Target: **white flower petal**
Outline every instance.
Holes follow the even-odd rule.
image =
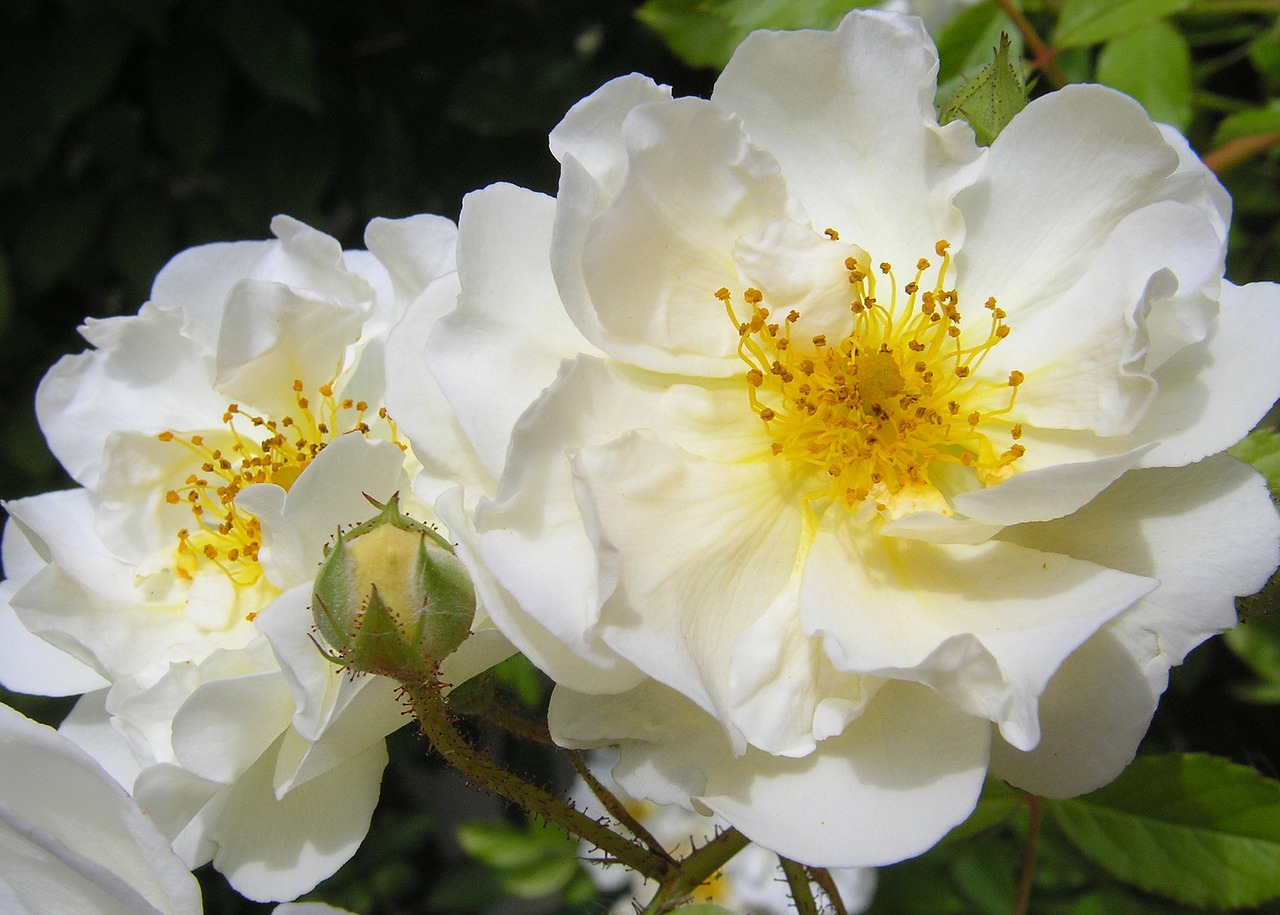
[[[1180,164],[1166,184],[1170,187],[1170,198],[1183,201],[1199,208],[1208,216],[1217,216],[1213,220],[1218,237],[1226,241],[1231,220],[1232,202],[1229,194],[1213,172],[1208,169],[1186,138],[1174,127],[1164,124],[1156,124],[1165,140],[1178,155]]]
[[[964,290],[974,290],[970,298],[993,296],[1005,304],[1012,318],[1067,285],[1104,243],[1123,216],[1154,200],[1179,159],[1136,101],[1117,92],[1097,85],[1073,85],[1034,100],[1010,122],[992,145],[983,179],[962,192],[955,202],[965,214],[967,237],[955,260]]]
[[[191,248],[176,255],[158,272],[151,289],[151,302],[156,308],[182,315],[182,336],[192,342],[204,356],[213,357],[216,352],[210,342],[216,341],[228,295],[235,284],[250,272],[275,243],[266,241],[214,243]]]
[[[207,835],[207,824],[220,815],[226,804],[226,793],[222,785],[198,777],[175,765],[164,763],[145,768],[134,784],[134,796],[170,840],[174,851],[192,869],[208,863],[213,857],[217,845]]]
[[[571,160],[566,161],[553,239],[552,267],[568,312],[585,336],[606,352],[638,365],[662,371],[722,375],[736,370],[734,333],[727,333],[722,305],[713,296],[720,287],[737,285],[737,274],[731,256],[734,240],[770,220],[786,216],[798,218],[774,159],[746,141],[738,124],[705,101],[690,98],[636,107],[622,122],[622,139],[628,155],[628,173],[616,196],[606,202],[592,199],[597,189],[567,180]]]
[[[201,907],[197,884],[135,802],[85,753],[52,730],[29,720],[7,707],[0,707],[0,753],[5,761],[5,776],[0,788],[0,882],[32,912],[164,913],[198,915]]]
[[[985,524],[1006,525],[1029,521],[1045,520],[1066,515],[1084,505],[1128,470],[1137,465],[1150,446],[1092,460],[1058,464],[1023,471],[996,485],[957,495],[953,501],[954,508],[971,519]],[[1035,438],[1024,434],[1029,454],[1036,448]]]
[[[227,397],[281,418],[297,411],[293,381],[300,380],[308,393],[335,379],[343,363],[344,349],[359,338],[368,306],[357,307],[326,294],[299,289],[279,283],[244,279],[230,292],[218,345],[215,388]]]
[[[1122,614],[1080,650],[1086,657],[1069,659],[1046,690],[1042,711],[1044,742],[1032,755],[1000,749],[1001,773],[1026,789],[1054,796],[1071,796],[1106,784],[1129,762],[1167,681],[1167,671],[1204,639],[1235,624],[1234,595],[1250,594],[1260,588],[1280,560],[1280,523],[1262,480],[1251,468],[1223,455],[1186,467],[1130,472],[1089,505],[1067,518],[1008,529],[1004,536],[1037,549],[1051,550],[1160,580],[1160,587]]]
[[[872,535],[851,520],[829,524],[824,520],[806,565],[801,592],[801,620],[806,632],[823,635],[827,652],[838,670],[924,683],[946,696],[961,709],[999,724],[1007,740],[1026,749],[1038,741],[1037,700],[1047,681],[1070,653],[1104,624],[1157,586],[1154,581],[1063,556],[993,541],[982,545],[936,544]]]
[[[878,679],[838,671],[823,650],[822,642],[805,634],[800,626],[799,599],[800,574],[797,569],[787,587],[735,641],[727,687],[733,723],[753,746],[775,755],[797,757],[812,753],[817,742],[839,734],[862,711],[881,683]]]
[[[524,610],[512,595],[498,581],[481,556],[479,537],[463,506],[461,489],[455,489],[444,493],[436,503],[436,511],[448,528],[457,555],[469,572],[480,604],[488,616],[512,645],[560,683],[577,685],[583,688],[598,688],[602,683],[622,690],[635,684],[643,675],[620,659],[613,660],[613,668],[607,674],[594,664],[581,658]]]
[[[812,755],[799,759],[770,756],[754,750],[739,758],[723,760],[711,771],[703,803],[756,842],[794,860],[825,867],[879,866],[921,853],[969,815],[975,805],[986,771],[990,742],[989,725],[954,709],[927,690],[907,684],[891,684],[881,690],[866,711],[839,735],[821,743]]]
[[[492,491],[494,483],[491,473],[482,463],[428,365],[431,360],[426,351],[429,337],[441,316],[457,305],[459,286],[457,274],[451,274],[434,282],[411,303],[387,340],[385,405],[398,427],[400,435],[412,443],[414,457],[423,464],[423,471],[415,482],[414,493],[428,506],[446,489],[461,482],[482,492]],[[468,379],[471,385],[481,384],[481,376]]]
[[[167,605],[149,600],[146,583],[139,587],[133,583],[133,570],[106,551],[106,547],[92,534],[92,505],[83,489],[39,495],[7,504],[12,518],[50,563],[19,589],[9,602],[25,627],[110,679],[143,671],[166,659],[170,652],[177,654],[202,635],[184,614],[157,612]]]
[[[271,230],[281,242],[277,245],[271,245],[249,274],[255,280],[283,284],[300,289],[321,289],[343,301],[356,304],[370,303],[373,296],[372,289],[364,278],[350,269],[340,245],[335,239],[289,216],[279,215],[272,219]]]
[[[896,519],[886,524],[880,531],[881,536],[902,537],[934,543],[980,544],[989,540],[1002,529],[1004,525],[984,524],[928,511],[920,511]]]
[[[324,775],[374,746],[383,746],[385,737],[411,721],[401,693],[399,684],[385,677],[363,676],[353,681],[349,675],[335,670],[335,679],[340,679],[334,713],[315,739],[310,739],[296,728],[286,731],[273,776],[273,786],[278,799],[311,780]]]
[[[281,746],[273,782],[278,797],[374,745],[406,723],[404,705],[397,693],[398,685],[387,678],[366,675],[354,676],[323,656],[313,636],[309,586],[301,586],[283,594],[260,614],[255,622],[269,640],[294,698],[288,709],[292,725]]]
[[[1040,700],[1041,740],[1032,750],[1019,750],[997,737],[992,748],[991,773],[1024,790],[1047,797],[1074,797],[1110,783],[1131,761],[1155,710],[1160,690],[1153,690],[1129,653],[1111,630],[1103,629],[1070,655],[1046,688]]]
[[[974,179],[973,165],[983,156],[967,126],[958,121],[939,129],[934,108],[937,56],[918,21],[861,10],[847,17],[835,32],[753,33],[741,44],[715,85],[712,103],[741,118],[750,139],[772,153],[781,164],[790,190],[799,198],[818,231],[830,226],[871,253],[875,263],[886,260],[903,269],[931,251],[935,241],[945,238],[958,245],[964,240],[965,226],[951,202],[957,190]]]
[[[142,769],[155,761],[148,754],[142,759],[124,732],[124,727],[116,727],[106,709],[107,688],[83,695],[59,726],[58,731],[90,755],[119,784],[130,790]]]
[[[500,475],[515,422],[526,406],[555,378],[562,360],[590,347],[566,315],[551,275],[549,252],[556,202],[545,196],[501,183],[467,195],[459,222],[463,228],[458,264],[463,287],[455,310],[440,320],[427,342],[424,357],[484,465],[495,478]],[[431,435],[422,436],[430,446]]]
[[[627,173],[627,153],[622,141],[621,125],[631,110],[647,103],[669,101],[672,96],[670,87],[658,85],[648,78],[638,74],[631,74],[610,81],[589,96],[575,104],[550,134],[549,143],[553,155],[562,163],[572,159],[597,187],[601,200],[616,195]]]
[[[618,744],[622,751],[612,775],[632,797],[690,808],[691,798],[705,794],[709,772],[733,756],[730,745],[718,723],[681,694],[647,678],[631,689],[613,695],[582,694],[558,684],[553,692],[548,712],[549,730],[558,745],[573,748],[592,748]]]
[[[315,779],[311,779],[277,801],[272,785],[275,753],[267,753],[228,790],[224,809],[209,829],[209,837],[218,847],[212,862],[238,892],[255,901],[295,899],[335,872],[354,853],[366,835],[387,758],[385,747],[378,743]]]
[[[387,270],[395,287],[396,293],[406,304],[434,281],[454,270],[454,255],[458,229],[449,218],[431,215],[417,215],[402,219],[375,218],[366,227],[364,238],[369,251]]]
[[[289,722],[294,710],[293,699],[283,676],[275,672],[210,681],[203,684],[186,700],[173,719],[173,746],[178,762],[195,775],[214,781],[229,783],[244,773],[276,739]]]
[[[1208,282],[1217,288],[1225,249],[1202,212],[1178,202],[1164,201],[1143,208],[1122,218],[1101,251],[1087,261],[1079,278],[1059,294],[1047,296],[1044,300],[1011,314],[1011,334],[990,352],[979,374],[1000,383],[1011,371],[1025,365],[1027,381],[1019,388],[1015,414],[1019,421],[1042,428],[1090,430],[1105,437],[1132,432],[1156,396],[1156,384],[1148,373],[1151,339],[1166,355],[1200,335],[1216,307],[1202,296],[1181,300]],[[1154,332],[1147,328],[1153,315],[1157,322]]]
[[[14,692],[49,695],[75,695],[95,690],[107,685],[101,675],[73,656],[55,647],[26,628],[12,609],[11,602],[20,587],[45,565],[18,525],[9,520],[5,523],[3,545],[3,564],[6,577],[0,584],[0,684]]]
[[[840,736],[823,741],[812,755],[797,759],[771,756],[755,749],[736,759],[714,720],[675,693],[651,681],[619,696],[585,696],[556,687],[548,719],[558,744],[581,747],[621,744],[622,754],[613,776],[630,794],[663,803],[687,804],[693,796],[755,841],[783,855],[819,866],[867,866],[893,862],[922,852],[973,810],[986,768],[991,728],[986,722],[959,712],[922,687],[900,683],[878,693],[864,714],[851,723]]]
[[[214,423],[226,407],[225,397],[212,389],[213,365],[196,344],[180,335],[181,315],[144,305],[139,315],[89,322],[84,331],[101,349],[61,359],[48,371],[37,390],[36,413],[51,450],[75,481],[89,487],[95,486],[107,436],[119,430],[138,430],[155,433],[171,428],[203,427]],[[147,386],[148,396],[138,397],[138,386]]]
[[[651,677],[678,690],[728,726],[732,649],[747,628],[778,600],[794,607],[794,594],[787,591],[803,549],[802,487],[779,488],[773,462],[729,465],[698,458],[645,432],[633,432],[608,445],[580,449],[573,461],[597,553],[605,557],[614,551],[633,558],[622,566],[618,587],[602,608],[600,620],[604,641]],[[635,625],[636,608],[643,608],[644,626]],[[744,746],[735,733],[735,750]]]
[[[1119,632],[1158,634],[1163,668],[1179,663],[1188,651],[1210,636],[1235,624],[1234,596],[1251,594],[1263,586],[1280,559],[1280,524],[1263,480],[1254,470],[1227,455],[1219,455],[1186,467],[1150,469],[1129,473],[1090,504],[1071,516],[1050,522],[1012,527],[1001,536],[1033,548],[1058,552],[1159,581],[1160,587],[1111,624]],[[1144,665],[1155,658],[1142,658]]]
[[[1195,461],[1224,449],[1244,436],[1264,415],[1280,394],[1280,361],[1274,357],[1280,346],[1280,285],[1258,282],[1240,288],[1224,281],[1221,297],[1222,308],[1206,340],[1179,351],[1158,370],[1155,377],[1160,387],[1159,399],[1134,434],[1160,444],[1143,458],[1143,466],[1177,466]]]

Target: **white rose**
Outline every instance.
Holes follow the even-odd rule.
[[[389,680],[342,675],[310,642],[312,578],[334,531],[375,514],[367,496],[383,502],[398,490],[420,519],[434,518],[411,494],[415,486],[431,496],[458,457],[442,446],[459,437],[439,395],[424,391],[408,406],[412,424],[442,431],[415,453],[387,405],[387,374],[402,357],[389,332],[410,310],[453,302],[455,226],[445,218],[423,216],[399,221],[375,220],[365,234],[370,251],[343,251],[335,240],[284,216],[274,221],[275,241],[206,245],[179,254],[158,274],[150,300],[136,316],[88,322],[83,332],[95,349],[62,359],[47,375],[37,397],[38,415],[52,450],[82,488],[14,501],[5,537],[4,628],[22,647],[1,659],[0,678],[12,689],[62,695],[106,685],[83,699],[63,729],[141,797],[190,868],[212,860],[242,894],[255,899],[291,899],[308,890],[350,857],[366,834],[386,759],[383,737],[407,721]],[[510,650],[492,628],[451,659],[445,673],[456,684]]]
[[[855,11],[835,32],[756,33],[739,48],[708,100],[681,98],[637,75],[613,81],[572,109],[550,139],[563,170],[558,200],[499,185],[468,197],[459,226],[459,309],[439,322],[425,356],[499,489],[469,516],[456,496],[438,503],[498,627],[558,682],[549,717],[554,738],[571,747],[621,745],[617,779],[632,796],[708,809],[764,846],[812,866],[880,865],[920,853],[970,813],[987,771],[1041,795],[1072,796],[1110,781],[1132,757],[1174,664],[1203,639],[1235,623],[1233,596],[1257,590],[1277,564],[1280,525],[1259,476],[1220,452],[1247,432],[1280,394],[1280,295],[1272,283],[1237,287],[1222,279],[1229,199],[1177,133],[1153,124],[1134,101],[1101,86],[1073,86],[1030,103],[986,150],[963,122],[939,127],[933,105],[937,55],[917,19]]]

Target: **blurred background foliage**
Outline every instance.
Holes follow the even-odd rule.
[[[74,330],[84,317],[134,313],[164,261],[191,244],[267,236],[270,217],[287,212],[357,248],[368,219],[433,211],[456,218],[464,193],[502,179],[553,194],[559,173],[545,139],[568,106],[611,77],[637,70],[674,86],[677,94],[709,94],[717,68],[751,27],[831,26],[855,2],[767,0],[372,0],[349,4],[293,0],[2,0],[0,9],[0,499],[71,485],[43,444],[31,404],[38,379],[59,356],[84,348]],[[1068,79],[1103,81],[1137,96],[1154,116],[1183,128],[1200,154],[1214,151],[1236,204],[1228,274],[1235,282],[1280,279],[1280,3],[1269,0],[1027,0],[1019,5]],[[578,869],[574,844],[505,814],[497,800],[471,792],[427,755],[422,741],[406,729],[393,736],[382,802],[366,845],[317,895],[358,912],[602,912],[609,906]],[[1143,752],[1200,750],[1245,763],[1274,778],[1280,761],[1280,618],[1266,594],[1249,605],[1254,620],[1230,637],[1204,645],[1176,673]],[[883,872],[877,913],[1009,912],[1027,813],[1005,799],[994,828]],[[1190,911],[1123,886],[1084,858],[1047,821],[1033,911],[1075,913]],[[939,30],[944,96],[986,61],[1003,31],[1022,55],[1028,42],[995,0],[982,0]],[[549,783],[565,784],[564,766],[543,750],[487,733],[502,758]],[[547,685],[518,658],[495,673],[501,688],[533,712],[543,707]],[[210,913],[268,911],[238,898],[208,867],[201,874]],[[1280,437],[1264,431],[1240,449],[1280,487]],[[67,705],[3,696],[29,714],[55,721]],[[1051,88],[1031,70],[1033,95]]]

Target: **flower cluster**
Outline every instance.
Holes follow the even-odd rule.
[[[52,451],[79,487],[8,504],[0,585],[0,680],[10,689],[58,696],[85,693],[61,730],[129,790],[188,869],[210,862],[250,899],[291,899],[312,888],[353,854],[367,830],[387,758],[383,738],[406,720],[394,675],[442,733],[451,728],[443,687],[457,685],[518,649],[554,680],[550,735],[565,748],[619,747],[613,778],[638,802],[680,806],[656,817],[663,841],[706,838],[731,825],[761,847],[735,860],[731,905],[778,912],[775,857],[818,868],[863,868],[903,860],[934,844],[972,811],[987,774],[1038,795],[1072,797],[1111,781],[1135,754],[1171,669],[1198,643],[1235,623],[1234,597],[1257,590],[1280,562],[1280,522],[1259,475],[1223,453],[1280,397],[1280,289],[1230,284],[1223,275],[1231,201],[1176,130],[1155,124],[1133,100],[1101,86],[1077,85],[1043,96],[1023,109],[988,148],[963,121],[940,125],[934,106],[938,57],[920,21],[884,11],[853,11],[834,32],[755,33],[739,47],[708,100],[632,75],[608,83],[573,108],[549,138],[562,170],[556,198],[502,183],[468,195],[458,225],[434,216],[374,221],[366,252],[280,216],[273,240],[192,248],[169,262],[137,316],[88,322],[91,348],[49,372],[36,401]],[[190,886],[129,864],[127,879],[159,911],[191,911]],[[468,756],[466,739],[450,731],[455,756]]]

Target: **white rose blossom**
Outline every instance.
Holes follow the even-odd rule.
[[[19,647],[3,656],[0,678],[11,689],[57,695],[108,685],[83,697],[61,730],[96,756],[144,805],[190,868],[212,860],[240,893],[254,899],[293,899],[349,859],[366,833],[387,758],[383,738],[408,720],[389,679],[343,675],[311,642],[311,581],[334,532],[377,513],[369,501],[418,488],[430,495],[437,473],[455,483],[457,456],[432,449],[451,440],[442,398],[425,390],[405,406],[420,429],[433,420],[441,433],[413,450],[388,407],[385,377],[400,356],[388,334],[411,304],[439,313],[457,293],[452,261],[456,227],[447,219],[425,216],[369,224],[368,251],[342,251],[336,241],[287,217],[273,221],[274,241],[206,245],[185,251],[164,267],[139,315],[86,323],[82,333],[95,349],[59,361],[41,383],[36,409],[51,449],[82,488],[12,501],[5,537],[4,631]],[[456,684],[511,651],[491,627],[449,659],[444,673]],[[410,499],[409,509],[430,522],[431,512]]]
[[[963,122],[939,126],[933,103],[938,58],[918,19],[854,11],[835,32],[755,33],[739,48],[708,99],[679,98],[640,75],[614,80],[574,107],[550,137],[563,171],[557,200],[501,184],[468,196],[460,219],[458,309],[438,322],[425,358],[498,486],[468,517],[456,492],[437,502],[497,626],[557,682],[549,715],[554,739],[570,747],[621,746],[615,777],[632,796],[710,811],[768,848],[812,866],[876,866],[920,853],[971,812],[987,772],[1043,796],[1073,796],[1109,782],[1133,756],[1173,666],[1206,637],[1234,625],[1234,596],[1255,591],[1277,565],[1280,524],[1259,475],[1220,452],[1246,433],[1280,394],[1280,292],[1273,283],[1236,287],[1222,278],[1230,200],[1177,132],[1152,123],[1135,101],[1101,86],[1075,85],[1033,101],[984,149]]]

